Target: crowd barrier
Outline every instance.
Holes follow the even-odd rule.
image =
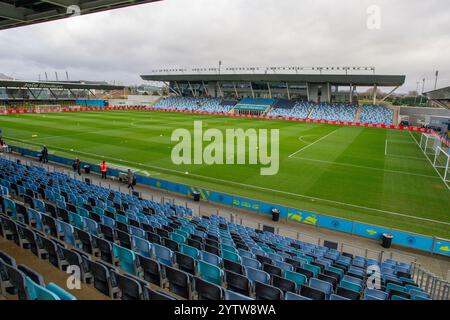
[[[3,114],[17,114],[40,113],[67,112],[107,111],[124,110],[141,110],[171,113],[184,113],[206,115],[216,115],[232,117],[250,118],[259,119],[278,120],[302,122],[325,124],[340,125],[361,127],[380,128],[384,129],[403,130],[427,133],[435,132],[424,128],[409,126],[403,126],[379,124],[371,124],[355,122],[307,119],[303,119],[290,117],[266,116],[246,115],[241,115],[228,113],[185,110],[152,108],[144,106],[110,106],[101,108],[97,107],[64,108],[59,109],[19,110],[3,110]],[[450,146],[450,144],[447,140],[448,145]]]
[[[201,199],[230,207],[268,215],[272,215],[272,209],[278,209],[280,212],[280,217],[287,220],[319,227],[354,235],[377,240],[381,240],[383,233],[389,233],[393,235],[393,244],[400,246],[450,257],[450,240],[407,232],[391,228],[379,226],[317,213],[309,212],[284,206],[213,191],[202,188],[144,176],[136,175],[137,183],[143,185],[162,190],[171,192],[188,197],[192,196],[194,192],[200,193]],[[10,146],[11,150],[23,156],[37,158],[39,152],[24,148],[15,146]],[[68,166],[72,165],[74,159],[70,159],[55,155],[49,155],[49,161]],[[108,168],[107,176],[114,177],[118,177],[120,173],[126,173],[116,169]],[[98,164],[94,164],[82,162],[82,166],[89,165],[92,172],[100,173],[100,168]]]

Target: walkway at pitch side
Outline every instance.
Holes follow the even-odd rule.
[[[450,280],[450,258],[438,255],[429,254],[397,247],[386,249],[381,247],[381,241],[367,239],[313,226],[286,221],[273,222],[270,216],[245,211],[209,202],[194,202],[191,198],[140,185],[135,187],[135,191],[139,192],[142,198],[156,201],[173,203],[190,207],[195,215],[208,215],[217,214],[235,222],[248,226],[262,229],[263,225],[274,227],[277,233],[311,243],[318,243],[322,245],[324,240],[333,241],[339,244],[338,249],[350,253],[371,258],[377,258],[381,251],[383,259],[391,258],[401,261],[410,262],[416,259],[425,269],[446,280]],[[56,171],[65,173],[80,180],[88,177],[93,184],[100,185],[117,191],[128,192],[127,185],[119,181],[110,179],[106,181],[101,179],[98,174],[85,174],[83,171],[80,177],[70,168],[51,163],[43,165],[33,159],[11,154],[2,156],[12,160],[20,159],[25,164],[32,164],[38,166],[43,166],[50,171]]]

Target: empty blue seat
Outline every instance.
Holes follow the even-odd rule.
[[[223,278],[224,274],[223,270],[216,266],[200,260],[197,265],[197,271],[200,276],[202,279],[218,285],[222,285]]]
[[[129,227],[130,233],[130,235],[135,236],[142,238],[144,238],[146,237],[145,232],[143,229],[130,225]]]
[[[364,291],[364,297],[369,296],[376,298],[380,300],[387,300],[388,296],[388,293],[385,292],[380,290],[367,288]]]
[[[321,291],[325,293],[325,296],[327,300],[331,294],[333,290],[333,287],[331,283],[318,279],[314,278],[310,278],[309,281],[309,285],[310,287]]]
[[[175,241],[180,244],[184,244],[186,241],[186,237],[184,237],[184,236],[177,233],[171,233],[170,235],[170,239],[174,241]]]
[[[69,244],[73,246],[76,246],[76,242],[74,234],[74,230],[73,226],[64,222],[60,220],[56,220],[57,228],[58,233],[62,236],[64,241]]]
[[[240,263],[241,261],[241,259],[239,255],[234,252],[233,252],[223,249],[222,252],[222,258],[225,259],[235,262]]]
[[[98,226],[97,222],[89,218],[85,217],[83,217],[83,219],[85,230],[93,235],[97,236],[98,234]]]
[[[61,300],[56,294],[46,288],[41,286],[37,284],[32,280],[28,277],[26,277],[26,289],[28,294],[28,298],[31,300]]]
[[[256,269],[261,269],[261,263],[257,260],[252,258],[246,257],[242,257],[242,264],[246,267],[250,267]]]
[[[152,246],[150,242],[149,241],[142,238],[136,236],[132,236],[133,249],[141,255],[145,257],[151,258],[152,256]]]
[[[252,282],[258,281],[265,284],[269,284],[270,280],[270,276],[267,272],[249,267],[247,267],[246,270],[248,279]]]
[[[342,279],[342,280],[359,285],[361,288],[363,284],[363,280],[351,276],[345,275]]]
[[[195,259],[199,259],[200,255],[200,251],[198,249],[188,245],[181,243],[180,246],[180,252],[190,256]]]
[[[34,209],[28,208],[27,210],[29,223],[33,226],[40,231],[43,231],[43,225],[42,218],[42,214]]]
[[[123,270],[130,273],[130,274],[135,275],[137,274],[137,262],[135,253],[133,251],[113,243],[113,247],[114,257],[120,261],[120,265]]]
[[[361,292],[361,286],[355,283],[346,281],[345,280],[341,280],[340,285],[343,288],[354,291],[355,292]]]
[[[11,217],[15,219],[16,217],[16,207],[15,202],[11,200],[8,198],[3,198],[3,204],[5,212],[4,213]]]
[[[84,225],[83,218],[77,214],[72,212],[69,212],[69,219],[71,224],[77,228],[80,229],[84,230]]]
[[[220,266],[222,262],[222,258],[212,253],[207,252],[205,251],[201,251],[201,260],[217,266]]]
[[[55,284],[56,283],[50,283],[47,285],[47,289],[56,295],[61,300],[77,300],[75,296],[74,296]]]
[[[154,243],[152,243],[153,251],[153,253],[156,259],[160,262],[166,265],[171,266],[173,265],[173,261],[174,259],[172,250],[168,249],[168,248],[158,244]]]
[[[285,271],[291,271],[293,270],[293,266],[290,264],[280,261],[274,261],[275,265],[276,266],[280,268]]]
[[[284,276],[285,274],[285,278],[294,282],[298,288],[302,285],[307,283],[307,279],[305,275],[291,271],[285,271]]]

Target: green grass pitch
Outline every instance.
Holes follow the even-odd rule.
[[[402,131],[283,121],[140,111],[112,111],[107,112],[36,114],[0,116],[0,127],[7,143],[38,149],[44,144],[48,146],[51,153],[72,157],[79,157],[85,161],[99,163],[103,156],[112,165],[130,167],[155,177],[207,188],[213,190],[289,206],[298,209],[361,221],[439,237],[450,238],[450,191],[438,175],[416,143],[421,134]],[[173,130],[180,128],[193,129],[193,120],[203,120],[204,126],[224,130],[228,128],[280,128],[280,169],[276,176],[260,176],[260,166],[248,165],[174,165],[171,160],[171,149],[175,144],[170,139]]]

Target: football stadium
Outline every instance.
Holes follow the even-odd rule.
[[[396,104],[409,72],[381,72],[373,66],[311,67],[225,67],[220,60],[218,67],[188,67],[152,68],[150,63],[138,75],[141,81],[155,85],[150,93],[141,94],[134,86],[94,80],[58,80],[37,80],[17,79],[0,74],[0,300],[234,300],[450,300],[450,89],[441,85],[411,96],[407,103]],[[69,1],[29,1],[15,3],[0,0],[0,29],[35,28],[34,24],[67,18]],[[154,1],[85,1],[78,2],[81,15]]]

